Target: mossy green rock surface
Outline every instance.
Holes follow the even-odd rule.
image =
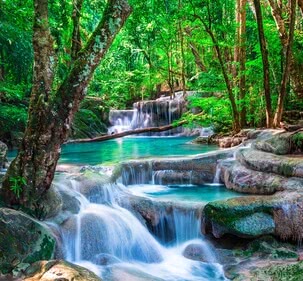
[[[289,264],[277,263],[272,263],[271,265],[256,269],[249,272],[248,275],[239,277],[233,280],[238,281],[250,280],[253,281],[302,281],[303,279],[303,263],[302,261],[300,262],[293,263]]]
[[[10,272],[17,266],[22,263],[30,264],[39,260],[45,260],[50,259],[53,257],[55,246],[55,240],[47,229],[40,223],[24,213],[14,210],[6,208],[0,208],[0,271],[4,274]]]
[[[303,228],[301,223],[303,215],[303,195],[296,192],[283,192],[268,196],[255,196],[239,197],[231,199],[211,202],[206,205],[203,211],[203,231],[212,233],[215,237],[219,238],[226,234],[230,234],[245,238],[255,238],[267,234],[271,234],[279,237],[283,239],[287,239],[291,238],[300,241],[303,236]]]

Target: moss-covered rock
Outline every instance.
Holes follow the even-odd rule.
[[[103,280],[94,273],[87,269],[81,266],[70,263],[66,261],[60,260],[52,260],[50,261],[40,261],[30,266],[26,271],[25,276],[23,279],[25,281],[101,281]]]
[[[203,232],[210,232],[217,238],[221,237],[225,234],[230,234],[245,238],[252,238],[267,234],[272,234],[284,239],[288,239],[301,240],[303,236],[303,228],[300,223],[303,216],[303,195],[296,192],[284,192],[269,196],[255,196],[239,197],[231,199],[211,202],[206,205],[203,211]]]
[[[22,263],[30,264],[39,260],[46,259],[50,259],[53,257],[55,246],[55,240],[47,228],[42,225],[42,224],[23,213],[15,210],[4,208],[0,208],[0,272],[7,273],[13,270],[17,266]]]
[[[279,262],[275,262],[267,263],[265,266],[254,269],[247,270],[246,275],[241,275],[234,279],[236,281],[248,280],[255,281],[261,281],[259,280],[266,281],[301,281],[303,274],[303,262],[295,262],[286,264],[281,261]]]

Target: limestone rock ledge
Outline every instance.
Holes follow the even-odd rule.
[[[205,233],[212,233],[217,239],[226,234],[231,234],[239,237],[248,238],[253,238],[269,234],[274,235],[282,239],[291,239],[299,241],[303,238],[303,227],[301,222],[303,217],[303,194],[296,192],[279,192],[274,195],[266,196],[255,196],[239,197],[231,199],[212,202],[207,204],[203,211],[203,216],[202,231]]]

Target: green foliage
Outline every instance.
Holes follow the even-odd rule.
[[[10,189],[14,194],[15,194],[16,198],[20,198],[20,194],[21,194],[23,190],[26,185],[26,179],[24,177],[18,176],[16,177],[10,177],[9,180],[11,184]]]
[[[190,108],[194,108],[199,110],[203,113],[197,116],[193,115],[195,114],[189,113],[183,117],[190,121],[190,123],[195,122],[204,127],[214,126],[215,131],[220,132],[224,132],[230,130],[232,125],[232,117],[230,108],[228,100],[222,96],[201,97],[201,93],[193,96],[189,97],[189,104]]]
[[[32,38],[32,14],[33,16],[32,4],[30,0],[24,0],[21,5],[16,5],[15,1],[1,1],[0,6],[0,43],[1,47],[0,56],[0,66],[3,72],[2,75],[7,81],[11,81],[12,84],[25,82],[26,83],[31,83],[31,70],[33,58],[32,43],[31,36]]]
[[[247,4],[246,43],[246,98],[241,100],[238,96],[237,78],[233,78],[234,54],[236,41],[235,0],[177,0],[166,1],[154,0],[148,1],[128,0],[133,8],[133,12],[123,29],[117,36],[110,50],[96,71],[87,94],[102,99],[106,108],[121,109],[129,108],[138,100],[158,98],[160,94],[182,89],[182,75],[184,76],[186,89],[221,94],[206,98],[194,97],[190,102],[192,107],[199,107],[204,113],[199,122],[205,126],[212,124],[219,130],[225,130],[231,127],[232,120],[229,99],[226,93],[226,88],[214,43],[203,24],[211,28],[223,56],[224,64],[231,82],[238,109],[245,108],[247,113],[246,120],[247,126],[264,127],[265,117],[265,102],[263,96],[263,68],[256,22],[252,9]],[[33,55],[32,41],[33,5],[32,0],[18,2],[10,0],[0,2],[0,99],[1,103],[0,108],[0,140],[19,139],[20,134],[16,133],[24,130],[28,100],[31,90]],[[49,17],[51,33],[54,39],[55,59],[56,63],[54,91],[67,75],[71,64],[71,52],[73,24],[72,18],[74,1],[70,0],[65,1],[53,0],[49,2]],[[282,66],[281,45],[276,25],[268,5],[263,5],[264,27],[269,52],[272,105],[275,109],[282,76]],[[84,46],[99,21],[107,1],[91,0],[84,0],[81,12],[80,29],[81,41]],[[302,25],[298,19],[293,47],[294,60],[298,69],[302,69],[303,59],[302,53],[303,41]],[[285,110],[302,110],[303,103],[290,89],[285,104]],[[96,120],[90,113],[82,111],[82,116],[87,116],[80,123]],[[204,70],[197,64],[197,55],[202,62]],[[189,113],[185,118],[191,118]],[[95,116],[100,114],[94,111]]]

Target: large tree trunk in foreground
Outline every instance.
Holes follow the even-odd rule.
[[[256,19],[257,21],[259,38],[261,51],[263,67],[263,77],[264,91],[266,106],[266,124],[267,128],[273,127],[272,126],[273,122],[272,113],[271,96],[270,89],[270,81],[269,66],[268,51],[264,33],[263,24],[263,20],[260,2],[260,0],[254,0],[254,4],[256,13]]]
[[[35,0],[35,15],[33,40],[35,59],[33,89],[29,111],[29,118],[23,140],[18,155],[12,163],[4,179],[0,196],[4,203],[11,206],[16,205],[31,213],[39,208],[39,199],[51,185],[61,149],[61,144],[66,141],[75,112],[78,110],[80,101],[84,98],[88,84],[92,77],[93,73],[131,12],[131,9],[126,0],[109,0],[105,9],[101,20],[85,46],[76,56],[69,75],[55,93],[51,94],[53,78],[52,73],[54,72],[53,63],[51,38],[48,25],[47,6],[48,0]],[[12,181],[21,188],[20,196],[12,191]]]

